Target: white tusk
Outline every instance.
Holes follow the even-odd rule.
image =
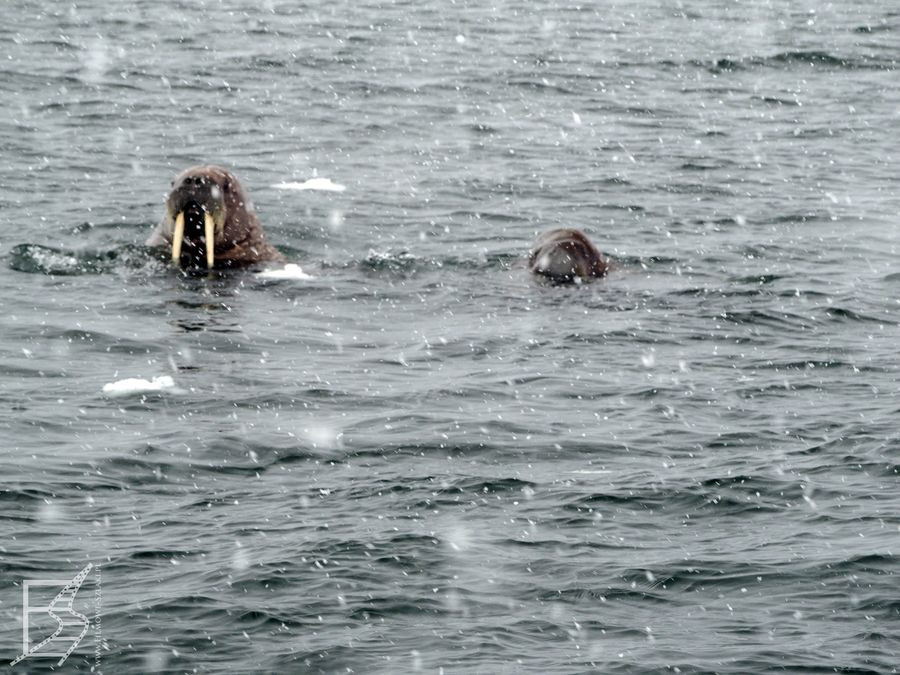
[[[212,215],[206,211],[204,214],[204,223],[206,247],[206,256],[208,269],[212,269],[214,265],[215,228],[215,224]]]
[[[175,226],[172,244],[172,261],[176,264],[180,264],[180,258],[184,232],[184,212],[179,212],[175,220]]]

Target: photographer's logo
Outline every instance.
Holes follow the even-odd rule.
[[[70,580],[55,579],[23,580],[23,632],[22,653],[9,665],[14,666],[24,659],[43,657],[59,657],[58,665],[62,665],[78,646],[89,630],[91,621],[74,607],[76,595],[93,567],[91,562]],[[100,574],[97,566],[95,601],[96,626],[99,631],[99,594]],[[32,633],[44,637],[41,641],[34,643],[30,637]]]

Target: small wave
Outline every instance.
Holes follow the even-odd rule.
[[[253,70],[260,70],[268,72],[275,70],[285,70],[290,66],[289,62],[284,59],[274,58],[267,56],[252,56],[246,64]],[[243,59],[234,59],[239,63]]]
[[[829,307],[825,309],[825,314],[830,318],[841,321],[856,322],[869,322],[881,324],[884,320],[883,317],[869,315],[850,309],[839,307]]]
[[[576,92],[572,89],[544,78],[539,79],[526,77],[524,78],[512,78],[507,81],[507,85],[513,87],[520,87],[535,90],[550,91],[561,94],[568,95],[572,95]]]
[[[801,330],[810,329],[810,324],[804,317],[786,312],[773,311],[767,310],[748,309],[748,310],[723,311],[716,317],[721,320],[735,325],[765,327],[776,329]]]
[[[490,269],[508,269],[518,260],[523,258],[528,248],[522,247],[519,251],[469,257],[424,257],[418,256],[405,249],[394,250],[389,248],[381,250],[370,249],[364,258],[338,263],[323,263],[324,268],[349,269],[358,267],[370,272],[386,272],[403,275],[414,275],[428,270],[449,269],[483,270]]]
[[[685,182],[679,183],[671,182],[654,186],[660,190],[672,194],[701,195],[712,195],[724,197],[731,197],[735,196],[734,191],[726,188],[711,185],[708,183],[689,183]]]
[[[105,251],[72,251],[36,244],[21,244],[12,248],[10,255],[10,268],[18,272],[66,276],[72,276],[108,273],[120,268],[138,268],[155,262],[153,258],[148,256],[144,247],[128,245]]]
[[[679,170],[690,171],[709,171],[724,168],[723,166],[724,162],[717,160],[704,161],[700,160],[701,161],[690,161],[683,163],[679,166]]]
[[[19,272],[61,275],[95,274],[105,272],[110,266],[110,258],[106,256],[88,256],[50,247],[33,244],[23,244],[12,248],[10,267]]]
[[[796,502],[802,499],[802,490],[796,486],[770,478],[746,478],[733,482],[727,478],[706,480],[702,483],[676,485],[652,484],[644,488],[634,488],[627,491],[613,491],[574,495],[573,499],[563,505],[560,517],[570,517],[573,513],[583,517],[591,517],[597,512],[607,508],[656,509],[661,508],[682,510],[695,516],[714,513],[719,516],[749,513],[776,512],[784,509],[786,499],[792,499]],[[710,448],[717,444],[710,443]]]
[[[486,480],[474,480],[466,479],[458,482],[453,486],[444,491],[445,493],[460,494],[495,494],[509,492],[517,493],[537,489],[537,484],[529,481],[511,477]]]
[[[787,275],[771,274],[759,274],[732,278],[732,281],[737,284],[767,285],[780,280],[787,278]]]
[[[184,550],[143,549],[135,551],[128,556],[133,560],[163,560],[168,561],[174,559],[178,559],[187,558],[199,555],[198,551]]]
[[[394,251],[390,249],[382,251],[378,251],[371,249],[361,263],[363,267],[373,270],[385,270],[395,272],[411,272],[423,261],[418,258],[407,250]]]
[[[789,361],[785,360],[779,361],[768,360],[759,364],[757,367],[761,370],[773,370],[777,372],[792,371],[806,371],[814,369],[839,368],[851,368],[855,365],[846,361],[830,359],[806,359]]]
[[[800,107],[802,103],[798,100],[787,99],[770,96],[755,96],[751,99],[757,100],[770,105],[777,106]]]
[[[850,57],[838,56],[825,51],[815,50],[798,50],[778,53],[770,56],[755,56],[735,58],[721,58],[714,61],[692,60],[691,65],[704,68],[715,73],[727,73],[759,68],[792,68],[796,66],[820,68],[834,70],[895,70],[897,66],[896,62],[871,56],[856,56]]]
[[[741,62],[726,58],[721,58],[716,61],[714,65],[715,70],[730,71],[740,70],[744,68]]]
[[[500,132],[496,127],[483,123],[474,123],[465,125],[464,128],[468,129],[471,132],[478,135],[484,135],[491,136],[496,135]]]
[[[354,621],[370,621],[407,616],[417,618],[424,614],[441,614],[444,610],[444,604],[440,599],[428,598],[417,598],[415,602],[399,599],[395,596],[381,595],[360,603],[350,611],[349,618]]]
[[[895,30],[895,27],[886,23],[879,23],[881,24],[874,25],[868,24],[859,26],[853,29],[853,32],[860,34],[869,34],[885,32],[891,32]]]
[[[824,65],[836,67],[846,67],[852,63],[850,60],[840,57],[835,56],[827,52],[821,51],[793,51],[776,54],[768,59],[771,63],[800,63],[810,65]]]

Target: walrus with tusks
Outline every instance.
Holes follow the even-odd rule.
[[[532,273],[546,277],[557,283],[578,283],[597,277],[605,276],[610,266],[600,252],[580,230],[567,228],[549,230],[542,234],[537,240],[529,255],[529,268]]]
[[[267,242],[252,205],[236,177],[230,171],[218,166],[204,165],[190,168],[176,176],[166,202],[166,210],[163,219],[148,239],[145,245],[171,247],[171,259],[175,264],[187,269],[240,267],[263,262],[280,262],[284,260],[282,254]]]

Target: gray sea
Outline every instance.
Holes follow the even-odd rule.
[[[890,1],[615,0],[580,5],[526,0],[383,2],[9,0],[0,27],[0,664],[8,673],[896,673],[900,667],[900,55],[900,6]],[[246,271],[187,277],[144,247],[175,173],[200,162],[227,165],[248,189],[271,242],[313,278],[271,279]],[[531,279],[522,261],[537,234],[553,227],[582,227],[615,264],[608,278],[577,286],[552,286]],[[345,191],[279,189],[275,185],[317,179]],[[158,390],[105,391],[133,378],[156,379]]]

